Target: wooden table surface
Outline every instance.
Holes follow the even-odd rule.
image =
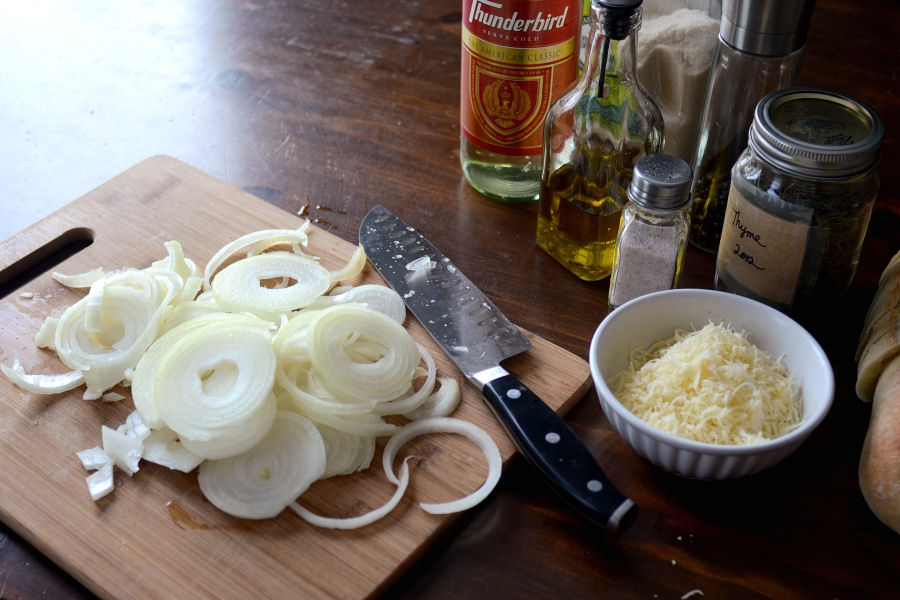
[[[458,164],[459,123],[460,5],[459,0],[339,2],[319,0],[134,0],[130,2],[35,0],[6,5],[0,29],[0,239],[6,238],[148,156],[167,153],[293,213],[302,213],[345,240],[354,241],[363,215],[376,203],[387,205],[425,233],[518,324],[586,359],[591,334],[607,313],[607,281],[585,284],[534,246],[536,204],[503,204],[486,199],[467,186]],[[592,390],[566,417],[618,486],[641,506],[637,522],[618,539],[609,540],[571,514],[517,456],[491,498],[468,514],[388,593],[391,598],[895,598],[900,585],[900,536],[879,523],[868,510],[857,487],[856,467],[871,408],[854,396],[856,337],[882,268],[900,247],[900,104],[898,83],[900,4],[889,0],[854,2],[819,0],[812,21],[801,83],[846,91],[871,105],[885,120],[880,196],[868,232],[857,277],[846,298],[807,324],[826,349],[836,372],[837,392],[830,416],[796,454],[768,472],[733,482],[696,482],[668,475],[639,458],[610,428]],[[0,598],[5,599],[81,599],[93,596],[4,525],[0,530]],[[714,258],[691,249],[682,286],[711,287]]]

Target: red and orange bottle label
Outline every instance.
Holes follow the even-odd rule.
[[[577,0],[463,0],[462,29],[462,72],[469,75],[461,77],[461,125],[464,133],[471,142],[487,150],[501,154],[521,156],[541,154],[544,116],[551,103],[576,77],[578,66],[578,38],[581,28],[581,2]]]

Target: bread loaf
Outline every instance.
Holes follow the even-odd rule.
[[[863,445],[859,467],[859,483],[861,491],[870,509],[883,522],[895,531],[900,532],[900,356],[893,359],[882,372],[874,391],[871,417],[869,427]]]
[[[900,251],[892,259],[882,274],[878,288],[864,320],[856,356],[858,362],[856,392],[862,400],[872,402],[870,421],[861,453],[858,474],[861,492],[870,509],[879,519],[896,532],[900,533]]]

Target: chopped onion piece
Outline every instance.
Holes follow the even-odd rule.
[[[113,462],[108,462],[93,473],[85,478],[87,483],[90,496],[92,500],[96,501],[113,491],[114,487]]]
[[[291,509],[306,521],[313,525],[324,528],[349,530],[362,527],[372,523],[382,518],[393,510],[399,503],[408,487],[409,479],[409,468],[406,458],[401,465],[399,477],[393,482],[398,486],[391,498],[382,506],[359,516],[346,518],[334,518],[317,515],[297,502],[293,502],[289,505]]]
[[[35,335],[34,340],[37,347],[51,349],[55,348],[54,342],[59,319],[51,316],[46,318]]]
[[[86,470],[97,470],[107,464],[111,464],[113,460],[100,446],[95,446],[91,448],[79,451],[76,454]]]
[[[202,463],[204,458],[193,453],[182,445],[175,432],[167,428],[153,430],[143,443],[143,459],[171,469],[186,472],[190,472]]]
[[[101,428],[103,450],[112,458],[116,466],[130,476],[137,472],[142,452],[142,440],[137,437],[133,437],[112,429],[104,425]]]
[[[499,480],[502,467],[502,458],[495,442],[484,430],[470,422],[452,418],[434,418],[414,421],[405,426],[388,441],[383,451],[383,468],[389,480],[395,483],[399,480],[393,471],[393,464],[399,449],[410,440],[421,435],[436,433],[453,433],[465,436],[481,449],[488,463],[488,474],[483,484],[474,492],[457,500],[441,503],[420,503],[421,509],[433,514],[445,514],[462,511],[475,506],[490,494]]]
[[[220,460],[208,460],[199,465],[198,482],[203,495],[222,511],[239,518],[256,519],[275,517],[294,501],[315,481],[321,477],[326,465],[325,447],[319,432],[313,423],[296,412],[280,411],[271,430],[261,442],[243,454]]]

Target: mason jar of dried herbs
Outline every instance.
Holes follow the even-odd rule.
[[[854,276],[879,184],[876,172],[884,126],[877,114],[865,104],[844,94],[828,90],[809,88],[794,88],[771,93],[757,104],[747,147],[732,169],[730,189],[716,264],[716,287],[760,300],[788,312],[799,312],[836,298],[846,290]]]

